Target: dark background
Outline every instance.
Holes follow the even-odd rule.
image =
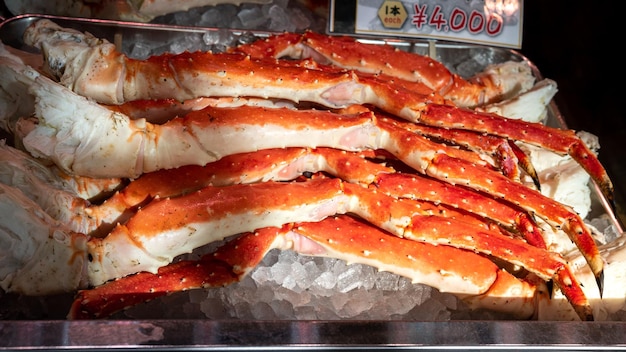
[[[626,16],[619,12],[614,2],[596,1],[535,0],[524,2],[523,37],[521,52],[535,64],[544,77],[554,79],[558,84],[558,92],[555,98],[559,110],[564,117],[569,128],[577,130],[584,130],[599,136],[600,148],[599,157],[607,169],[614,183],[618,205],[618,212],[624,224],[626,203],[626,137],[626,114],[623,106],[626,101],[624,85],[624,57],[622,43],[625,34]]]

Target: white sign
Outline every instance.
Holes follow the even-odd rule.
[[[522,28],[523,0],[409,0],[405,1],[389,0],[357,0],[356,7],[354,34],[411,37],[472,43],[513,48],[521,48],[522,40]]]

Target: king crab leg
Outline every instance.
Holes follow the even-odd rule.
[[[410,93],[402,86],[389,81],[382,80],[383,74],[364,74],[356,72],[336,69],[316,68],[312,64],[309,69],[297,63],[287,64],[283,62],[270,66],[270,61],[251,59],[235,55],[218,55],[196,56],[190,55],[171,56],[167,55],[140,63],[127,60],[104,42],[94,42],[96,46],[87,45],[83,47],[75,44],[85,40],[81,33],[73,34],[74,44],[69,44],[71,51],[78,54],[82,61],[88,64],[91,59],[101,60],[106,56],[119,58],[120,66],[111,65],[107,67],[112,70],[130,68],[130,71],[139,67],[143,69],[165,64],[176,72],[177,77],[165,75],[168,84],[184,84],[186,88],[181,96],[194,97],[193,91],[194,87],[206,87],[211,85],[201,83],[216,83],[214,93],[225,87],[224,94],[231,95],[254,95],[260,92],[254,84],[264,85],[270,88],[263,90],[263,97],[270,97],[274,99],[292,99],[297,102],[306,101],[333,109],[342,108],[355,103],[373,105],[387,112],[412,121],[426,122],[439,125],[434,121],[428,119],[433,117],[426,115],[438,113],[438,108],[445,107],[442,103],[450,103],[433,92]],[[483,192],[490,192],[497,198],[509,191],[527,193],[539,203],[528,202],[523,195],[512,202],[527,210],[549,218],[548,222],[551,226],[564,228],[570,236],[576,236],[575,232],[581,228],[583,239],[572,238],[583,251],[587,250],[584,245],[588,242],[590,235],[581,220],[572,210],[557,203],[548,201],[548,208],[557,207],[557,212],[543,211],[545,200],[537,197],[530,189],[524,188],[518,183],[503,179],[502,175],[483,166],[492,166],[480,157],[473,160],[474,153],[461,157],[449,158],[437,151],[441,149],[440,145],[430,144],[425,140],[417,142],[429,144],[423,150],[416,143],[416,133],[405,128],[398,128],[399,122],[371,115],[366,124],[352,130],[334,131],[334,135],[340,143],[349,142],[340,146],[346,150],[384,149],[419,172],[445,180],[450,183],[465,183]],[[86,167],[82,170],[88,170],[87,165],[95,150],[111,150],[115,140],[104,148],[86,142],[81,145],[81,139],[90,133],[83,133],[74,140],[66,138],[69,130],[60,128],[61,134],[57,135],[57,131],[46,133],[47,127],[60,122],[56,117],[50,114],[50,108],[42,105],[40,97],[57,94],[60,100],[66,101],[67,91],[56,90],[34,71],[18,69],[11,73],[16,66],[11,63],[8,71],[3,69],[2,76],[12,82],[17,82],[29,87],[34,94],[44,86],[38,101],[37,116],[38,120],[33,120],[32,129],[27,131],[24,143],[33,151],[38,138],[51,144],[47,145],[39,145],[42,155],[53,149],[64,151],[56,143],[68,141],[71,152],[57,155],[55,161],[61,164]],[[94,125],[94,122],[101,123],[106,120],[92,120],[89,126],[93,129],[111,131],[126,141],[131,141],[130,148],[134,143],[150,141],[138,135],[131,137],[129,133],[137,132],[149,136],[152,132],[159,137],[160,146],[165,147],[163,142],[176,141],[177,145],[173,144],[171,149],[155,150],[155,144],[150,143],[146,145],[146,149],[136,149],[128,154],[128,149],[124,152],[131,157],[129,161],[135,160],[134,164],[126,165],[127,170],[140,174],[144,172],[144,160],[150,160],[152,153],[158,153],[164,156],[171,151],[198,149],[194,151],[200,155],[209,151],[218,153],[210,156],[214,159],[200,160],[192,162],[202,165],[239,151],[230,150],[225,152],[208,145],[198,144],[197,140],[205,140],[207,135],[203,130],[200,137],[195,136],[202,130],[196,128],[208,126],[187,116],[184,120],[194,122],[177,131],[175,123],[168,125],[172,130],[153,129],[153,125],[137,120],[132,127],[137,129],[128,128],[126,117],[120,114],[110,115],[116,123],[110,126]],[[602,260],[597,257],[597,247],[595,253],[593,249],[584,253],[596,276],[597,282],[602,272]],[[293,124],[284,130],[275,122],[272,128],[279,130],[277,141],[289,140],[298,137],[290,134],[298,130]],[[65,85],[72,82],[71,74],[83,71],[85,67],[69,64],[63,69],[67,76],[58,76]],[[565,139],[566,147],[560,146],[578,159],[584,159],[584,152],[576,154],[575,148],[570,151],[570,147],[580,142],[573,139]],[[112,81],[110,87],[117,89],[112,95],[110,91],[104,91],[104,96],[124,98],[124,87]],[[537,142],[552,132],[545,127],[541,129],[537,127],[538,131],[529,140]],[[169,160],[179,159],[179,155],[170,155],[168,161],[162,164],[158,163],[149,165],[156,170],[168,165]],[[145,82],[157,83],[151,75],[152,70],[143,71]],[[555,280],[567,290],[567,277],[556,275]],[[52,52],[46,51],[47,58],[54,57],[54,43],[46,42],[47,50],[52,48]],[[107,76],[122,82],[127,82],[124,75],[115,73]],[[305,79],[299,85],[298,96],[291,91],[297,79]],[[462,128],[462,124],[455,127],[454,122],[445,122],[444,128]],[[497,182],[493,192],[488,182],[484,182],[486,177]],[[253,146],[251,150],[273,147],[270,145],[261,144]],[[593,176],[595,181],[602,180],[603,169]],[[87,111],[83,104],[75,101],[79,112]],[[69,120],[64,123],[74,124],[73,128],[80,129],[81,125]],[[464,110],[453,107],[453,113],[465,114]],[[355,139],[362,146],[352,149]],[[186,81],[191,76],[204,81]],[[60,56],[56,62],[63,64],[65,58]],[[341,128],[351,125],[343,119]],[[310,129],[316,124],[309,122],[305,127]],[[270,74],[280,72],[279,80]],[[193,138],[180,138],[188,132]],[[206,72],[202,72],[202,65],[207,63],[204,67],[210,70]],[[576,302],[574,295],[570,293],[570,301]],[[103,159],[107,168],[114,166]],[[97,72],[89,69],[83,72],[92,72],[97,77]],[[320,127],[315,125],[313,130],[316,134]],[[608,188],[604,187],[606,193],[611,191],[610,183]],[[553,278],[554,274],[547,277],[545,273],[543,279]],[[315,143],[304,147],[319,147]],[[494,124],[492,121],[487,130],[492,129]],[[374,136],[364,131],[375,131]],[[337,124],[330,123],[329,127],[337,127]],[[43,104],[53,103],[51,98]],[[189,164],[188,160],[180,160],[184,164]],[[356,120],[367,116],[357,115]],[[211,67],[218,69],[211,74]],[[219,129],[220,134],[229,130]],[[92,49],[97,48],[105,50],[101,52]],[[51,135],[59,140],[48,139]],[[155,91],[157,97],[163,92]],[[468,169],[472,175],[468,180]],[[336,142],[327,146],[335,147]],[[501,119],[502,122],[508,124],[507,120]],[[217,135],[213,129],[213,138]],[[232,134],[238,138],[241,134]],[[88,162],[81,166],[83,160]],[[137,88],[131,85],[126,88]],[[225,139],[234,140],[222,135]],[[171,135],[166,132],[176,132]],[[500,254],[506,257],[505,252]],[[73,147],[70,143],[76,143]],[[587,167],[587,171],[593,168]],[[81,156],[82,151],[86,152]],[[250,133],[255,131],[245,131]],[[119,156],[123,154],[121,150]]]
[[[614,204],[613,191],[613,185],[606,171],[596,156],[572,130],[551,129],[540,124],[527,122],[521,120],[511,119],[506,120],[498,115],[441,105],[431,104],[423,111],[418,119],[422,123],[430,125],[464,129],[493,134],[539,146],[561,154],[568,154],[580,164],[591,176],[601,189],[602,193],[610,203]]]
[[[153,272],[170,263],[174,257],[231,235],[269,226],[280,226],[289,222],[317,221],[336,214],[354,213],[375,225],[398,236],[431,243],[445,244],[489,254],[523,267],[546,280],[554,279],[579,313],[589,319],[588,313],[589,309],[581,290],[564,261],[559,255],[530,245],[524,241],[466,222],[430,215],[423,215],[420,206],[408,200],[400,200],[366,188],[334,179],[321,178],[304,182],[288,183],[265,182],[248,185],[236,185],[224,188],[208,187],[194,193],[174,198],[154,200],[139,211],[124,225],[119,225],[104,239],[92,238],[88,244],[90,256],[88,271],[91,284],[98,285],[112,279],[141,271]],[[159,225],[146,221],[155,217],[165,219]],[[441,233],[432,232],[438,228]]]
[[[327,172],[348,182],[366,185],[375,185],[378,189],[398,197],[426,200],[430,202],[447,204],[454,208],[461,208],[478,216],[495,221],[508,228],[515,228],[533,245],[546,248],[538,226],[525,213],[511,207],[505,203],[470,190],[451,186],[445,183],[414,174],[398,173],[392,168],[380,163],[370,162],[367,158],[379,158],[374,151],[352,153],[330,148],[295,148],[265,149],[255,152],[230,155],[204,166],[187,165],[174,169],[166,169],[143,174],[100,204],[89,204],[66,193],[62,188],[54,186],[57,180],[28,155],[5,145],[1,150],[4,159],[11,157],[11,168],[6,168],[6,173],[12,177],[2,180],[7,184],[12,184],[25,192],[57,220],[70,224],[75,231],[86,233],[100,238],[110,232],[115,223],[124,223],[140,207],[157,197],[172,197],[196,191],[206,186],[222,186],[271,180],[284,181],[295,179],[304,173]],[[23,183],[12,182],[12,179],[29,180]],[[34,166],[39,166],[39,172],[31,172]]]
[[[298,59],[311,58],[320,63],[373,74],[383,74],[408,81],[423,83],[432,90],[453,101],[455,105],[471,107],[500,101],[504,98],[513,96],[532,87],[535,80],[527,63],[510,62],[494,67],[468,81],[449,71],[443,64],[429,57],[408,52],[389,45],[366,44],[346,36],[328,36],[309,31],[302,35],[291,33],[275,35],[233,48],[231,52],[242,52],[254,58],[285,58]]]
[[[45,52],[48,68],[61,83],[79,94],[91,97],[100,102],[119,104],[129,100],[171,98],[183,100],[207,96],[258,96],[261,91],[262,97],[313,102],[332,109],[342,108],[354,104],[370,104],[399,117],[415,122],[444,127],[470,129],[543,146],[556,152],[569,154],[585,168],[611,203],[613,199],[613,186],[605,170],[595,156],[573,132],[548,127],[538,123],[522,122],[488,113],[482,113],[447,105],[447,101],[437,93],[425,94],[410,91],[388,81],[350,71],[310,69],[291,64],[281,64],[282,61],[255,59],[239,54],[184,53],[179,55],[166,54],[141,61],[129,59],[117,51],[112,44],[80,32],[62,28],[47,20],[34,22],[25,32],[25,41]],[[107,65],[95,65],[99,62],[107,62]],[[97,72],[105,66],[107,71]]]
[[[382,164],[366,161],[365,156],[376,157],[374,153],[350,153],[330,148],[307,149],[301,148],[266,149],[261,151],[227,156],[217,161],[204,166],[190,165],[143,174],[100,204],[91,204],[70,194],[60,186],[55,186],[58,180],[31,157],[5,145],[0,156],[11,165],[2,169],[0,174],[4,183],[18,187],[55,219],[68,224],[74,231],[85,233],[97,237],[102,237],[109,233],[116,223],[124,223],[140,207],[157,197],[172,197],[196,191],[206,186],[222,186],[271,180],[284,181],[295,179],[304,173],[327,172],[349,182],[367,185],[377,183],[380,174],[396,173],[393,169]],[[506,226],[516,226],[510,221],[519,219],[521,215],[512,216],[503,205],[496,212],[492,200],[479,194],[471,195],[477,201],[466,207],[468,211],[484,216],[487,207],[487,214]],[[458,208],[458,197],[454,197],[454,188],[448,187],[449,198],[433,201],[432,196],[426,197],[431,203],[452,200],[451,206]],[[466,214],[461,214],[451,209],[437,209],[435,213],[464,218],[469,221]],[[525,236],[534,235],[533,230],[536,226],[522,225],[517,221],[517,229]],[[25,182],[13,182],[13,180],[25,180]],[[413,192],[412,197],[418,197]],[[416,175],[410,179],[415,180]]]
[[[472,150],[478,151],[488,151],[497,159],[503,174],[512,179],[519,180],[520,176],[520,172],[518,165],[532,178],[536,187],[540,190],[540,185],[537,174],[528,155],[513,142],[507,139],[501,138],[491,135],[484,135],[476,133],[472,131],[456,129],[438,128],[432,126],[415,124],[411,126],[407,123],[406,127],[410,129],[413,127],[415,131],[429,137],[445,140]]]
[[[85,211],[91,218],[95,218],[98,223],[97,229],[89,229],[102,235],[107,234],[116,223],[125,223],[135,210],[155,198],[173,197],[196,191],[206,186],[225,186],[267,181],[287,181],[295,179],[304,173],[325,171],[335,175],[339,175],[348,182],[361,183],[373,183],[379,173],[395,171],[381,164],[371,162],[367,163],[363,157],[364,153],[354,154],[334,149],[322,148],[313,149],[303,148],[281,148],[279,149],[264,149],[254,152],[230,155],[204,166],[187,165],[174,169],[166,169],[143,174],[100,205],[91,207]]]
[[[156,274],[143,272],[112,281],[90,290],[82,290],[77,294],[69,314],[70,319],[103,318],[127,307],[174,292],[190,289],[222,286],[238,281],[255,267],[271,249],[293,250],[306,255],[340,258],[352,263],[363,263],[410,278],[413,282],[426,284],[445,292],[451,292],[463,299],[474,309],[483,308],[492,309],[497,301],[504,300],[508,303],[500,306],[523,319],[534,314],[534,301],[535,287],[497,267],[491,260],[472,252],[448,246],[439,246],[402,239],[347,215],[339,215],[316,222],[289,224],[279,227],[268,227],[238,236],[213,252],[203,255],[198,261],[184,260],[160,268]],[[468,262],[474,263],[471,267],[467,266]]]
[[[477,153],[489,154],[494,158],[502,173],[513,179],[520,180],[520,166],[533,180],[538,190],[540,186],[537,174],[528,155],[510,140],[490,135],[480,134],[468,130],[448,129],[410,123],[403,123],[402,127],[423,135],[429,138],[439,140],[471,150]],[[198,98],[190,101],[178,102],[171,99],[131,101],[120,105],[110,105],[106,108],[125,114],[132,119],[145,118],[152,123],[164,123],[177,116],[185,115],[192,111],[197,111],[210,106],[217,107],[240,107],[244,105],[275,107],[285,107],[283,102],[276,102],[264,99],[232,98]],[[343,114],[354,114],[370,111],[365,107],[353,105],[353,106],[337,111]],[[287,107],[295,108],[293,105]]]
[[[473,151],[480,153],[487,153],[495,158],[502,173],[509,178],[519,181],[520,179],[519,165],[533,181],[536,187],[540,190],[540,186],[537,174],[528,156],[512,141],[495,136],[489,135],[481,135],[472,131],[466,130],[442,128],[425,125],[409,123],[404,123],[393,118],[376,112],[379,120],[388,121],[393,121],[393,124],[398,125],[408,130],[425,136],[432,140],[442,140],[445,142],[453,142],[453,145],[459,145]]]
[[[311,143],[305,146],[326,146],[349,150],[372,149],[385,149],[416,170],[451,183],[459,183],[503,198],[512,192],[517,197],[514,201],[525,209],[543,217],[548,217],[551,224],[562,227],[585,254],[601,285],[602,261],[590,233],[580,218],[561,204],[495,172],[484,173],[485,168],[475,166],[476,160],[472,163],[449,157],[440,152],[444,145],[433,143],[413,132],[398,127],[396,122],[386,118],[377,118],[371,114],[362,114],[357,117],[334,114],[328,111],[281,109],[245,106],[235,109],[221,109],[210,107],[189,113],[185,118],[169,120],[165,125],[153,126],[141,120],[132,121],[123,115],[114,113],[87,100],[19,65],[6,65],[9,74],[14,74],[16,81],[27,80],[31,89],[38,97],[36,111],[46,124],[39,124],[23,141],[29,150],[52,158],[57,165],[80,167],[83,156],[89,160],[81,169],[73,170],[80,173],[102,170],[113,172],[117,166],[132,172],[129,176],[160,168],[173,167],[191,164],[206,164],[229,154],[276,147],[301,146],[303,142]],[[94,127],[91,120],[98,109],[103,109],[104,116],[98,120],[102,130],[110,131],[111,143],[99,135],[96,142],[107,146],[98,148],[81,133],[74,138],[67,134],[80,131],[78,124],[83,123],[88,131]],[[76,106],[86,106],[82,110],[90,115],[82,121],[77,113],[67,113],[67,108],[52,110],[61,97],[76,99]],[[66,143],[77,152],[55,156],[45,155],[51,151],[64,149],[54,145],[60,142]],[[94,169],[91,164],[97,156],[94,148],[106,151],[105,158],[97,163],[104,168]],[[231,144],[231,140],[244,138],[246,132],[252,137],[243,139],[256,143]],[[128,142],[116,149],[119,138]],[[167,158],[164,160],[151,160],[151,156]],[[449,148],[452,155],[462,151]],[[267,136],[261,140],[254,137],[259,135]],[[146,165],[136,165],[140,159]],[[529,198],[535,198],[537,202],[528,202]],[[150,134],[154,140],[145,140]],[[443,162],[446,170],[438,166]],[[58,134],[64,138],[51,137]],[[88,152],[81,157],[82,150]],[[73,128],[68,131],[69,123]],[[181,164],[169,164],[173,161]]]
[[[454,187],[447,183],[435,179],[422,177],[416,175],[401,173],[381,174],[376,181],[376,186],[379,191],[396,197],[418,199],[444,204],[467,211],[485,218],[493,220],[506,227],[517,229],[530,244],[540,248],[547,248],[544,238],[540,229],[534,221],[526,212],[516,209],[509,204],[496,198],[487,197],[480,193],[460,187]]]

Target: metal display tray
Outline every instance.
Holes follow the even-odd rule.
[[[0,320],[0,350],[82,349],[133,350],[139,349],[162,350],[192,349],[197,350],[322,350],[340,349],[355,350],[383,350],[395,348],[426,350],[575,350],[626,349],[626,324],[622,322],[470,321],[431,322],[427,321],[260,321],[228,320],[222,321],[195,319],[182,320],[165,318],[156,320],[115,320],[69,321],[61,319],[19,320]],[[28,25],[41,18],[48,18],[63,26],[75,28],[109,40],[121,47],[142,40],[169,43],[184,35],[195,35],[201,38],[207,32],[224,30],[212,28],[180,27],[39,15],[21,15],[4,20],[0,25],[0,40],[7,45],[27,51],[35,50],[22,43],[22,34]],[[424,41],[402,41],[361,38],[366,41],[392,44],[417,53],[428,54],[443,62],[452,70],[464,76],[468,76],[480,71],[488,64],[507,60],[528,61],[538,78],[541,74],[529,60],[514,50],[470,45],[440,44]],[[608,213],[620,232],[621,226],[598,190],[593,189],[592,214]],[[567,127],[555,104],[551,102],[546,123],[553,126]],[[471,64],[467,64],[467,57],[478,57],[471,60]],[[268,33],[252,32],[260,37]]]

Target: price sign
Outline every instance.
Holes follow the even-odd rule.
[[[330,31],[346,32],[360,34],[400,37],[416,37],[420,38],[474,43],[501,47],[521,48],[522,38],[522,28],[523,0],[408,0],[404,1],[392,0],[359,0],[346,2],[337,0],[331,2]]]

